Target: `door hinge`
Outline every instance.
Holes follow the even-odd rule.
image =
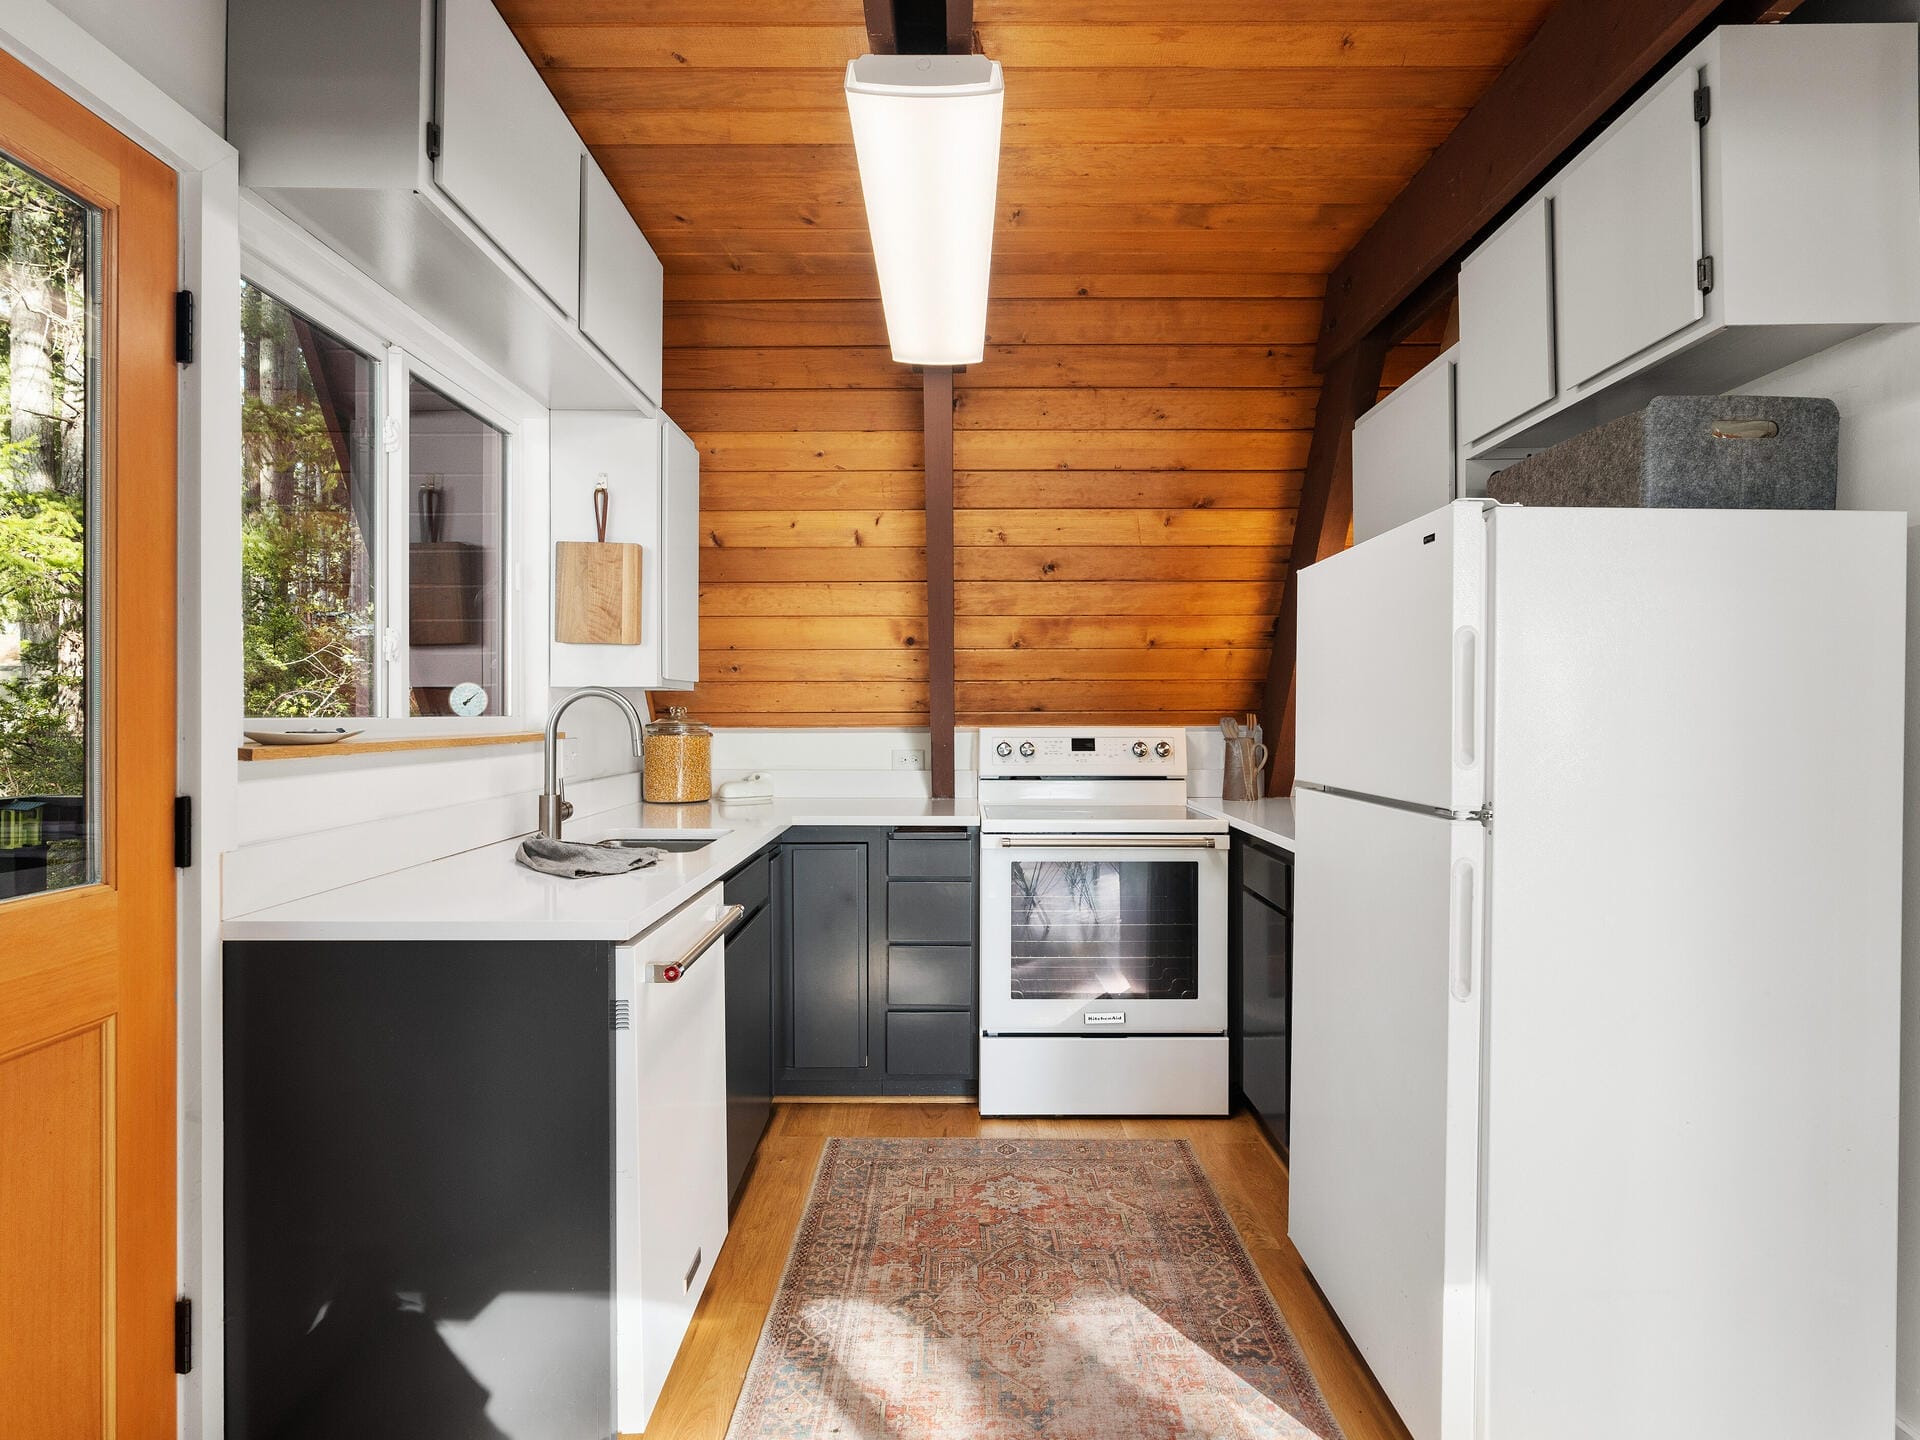
[[[176,1298],[174,1309],[174,1369],[176,1374],[183,1375],[191,1373],[193,1360],[192,1349],[192,1300],[185,1296]]]
[[[181,795],[173,799],[173,861],[175,868],[184,869],[191,868],[193,861],[192,832],[193,820],[193,804],[191,796]]]
[[[1696,265],[1696,282],[1698,290],[1704,295],[1713,291],[1715,280],[1714,258],[1710,255],[1699,258]]]
[[[425,139],[427,159],[431,162],[436,161],[440,158],[441,150],[441,128],[437,121],[429,121],[426,125]]]
[[[1693,94],[1693,116],[1697,124],[1704,125],[1709,121],[1711,113],[1711,87],[1703,84]]]
[[[174,357],[177,364],[186,365],[194,363],[194,343],[195,296],[191,290],[179,290],[174,297],[174,318],[175,324]]]

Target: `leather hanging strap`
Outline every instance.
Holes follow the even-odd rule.
[[[604,479],[594,487],[593,501],[598,542],[606,542],[609,511],[609,495]]]

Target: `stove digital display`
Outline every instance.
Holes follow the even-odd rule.
[[[1075,737],[1070,740],[1071,752],[1076,753],[1093,753],[1096,749],[1096,742],[1094,738],[1086,737]]]

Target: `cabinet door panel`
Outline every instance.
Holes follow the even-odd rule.
[[[772,929],[770,909],[763,907],[726,943],[726,1031],[728,1195],[734,1198],[770,1117],[773,1086],[772,975]],[[764,860],[757,866],[764,882]]]
[[[1461,436],[1471,442],[1552,399],[1557,392],[1554,359],[1554,302],[1551,237],[1556,218],[1548,198],[1536,199],[1462,264],[1459,279],[1460,331],[1459,392]]]
[[[1355,424],[1352,446],[1353,492],[1353,536],[1356,543],[1437,510],[1453,499],[1456,458],[1455,433],[1455,352],[1450,350],[1409,379]]]
[[[584,148],[572,126],[490,0],[443,0],[438,105],[441,150],[433,168],[437,184],[567,316],[576,312],[579,289],[580,189]]]
[[[860,1069],[867,1064],[867,847],[863,844],[803,844],[785,848],[789,929],[789,950],[786,994],[792,1067],[806,1069]]]
[[[698,449],[680,427],[662,415],[662,542],[660,555],[661,667],[663,680],[671,685],[691,686],[699,680],[699,483],[700,463]]]
[[[584,165],[579,320],[582,331],[650,400],[660,401],[662,374],[663,267],[602,170],[589,155]]]
[[[1249,891],[1243,891],[1240,902],[1242,1032],[1243,1054],[1242,1089],[1248,1101],[1277,1140],[1286,1144],[1290,1063],[1288,1009],[1290,996],[1288,920],[1285,916]]]
[[[1695,322],[1703,314],[1704,298],[1696,280],[1696,263],[1701,255],[1701,138],[1693,107],[1698,75],[1684,67],[1649,95],[1642,108],[1584,154],[1562,176],[1555,202],[1555,234],[1559,371],[1565,385],[1580,384]]]
[[[972,881],[907,880],[890,882],[888,893],[888,938],[893,942],[927,944],[966,944],[973,940],[975,893]]]

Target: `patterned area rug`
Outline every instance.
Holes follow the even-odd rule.
[[[893,1436],[930,1440],[1158,1440],[1241,1437],[1336,1440],[1340,1433],[1295,1343],[1187,1142],[1142,1140],[836,1139],[828,1141],[805,1217],[728,1433],[729,1440],[875,1440]]]

